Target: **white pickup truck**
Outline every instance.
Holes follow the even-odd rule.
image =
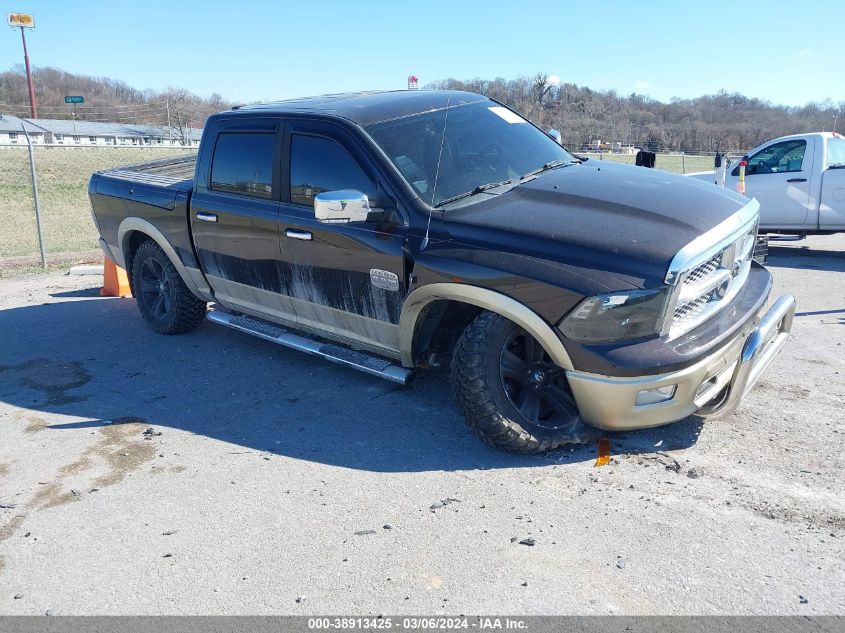
[[[764,143],[747,154],[746,181],[746,195],[757,199],[760,204],[760,232],[802,234],[845,232],[845,137],[836,133],[809,133],[781,137]],[[735,161],[728,169],[724,187],[739,190],[739,161]],[[704,172],[689,175],[699,179],[715,182],[714,172]]]

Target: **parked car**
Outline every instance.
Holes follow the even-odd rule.
[[[169,159],[94,173],[88,186],[103,253],[128,272],[141,315],[154,332],[173,334],[196,328],[207,315],[211,321],[403,384],[418,370],[448,356],[455,396],[469,426],[491,445],[512,451],[539,452],[583,438],[583,423],[608,430],[645,428],[672,422],[692,414],[717,415],[732,411],[786,341],[794,311],[794,298],[785,295],[766,308],[772,284],[771,274],[751,258],[758,222],[758,202],[683,176],[598,161],[580,161],[520,115],[484,96],[458,91],[401,91],[328,96],[238,108],[209,117],[197,158]]]
[[[781,137],[767,142],[748,153],[745,186],[747,196],[756,198],[760,204],[760,232],[799,234],[833,233],[845,231],[845,137],[835,133],[813,133]],[[740,175],[740,161],[735,160],[726,175],[725,187],[737,191]],[[694,178],[713,182],[713,172],[690,174]]]

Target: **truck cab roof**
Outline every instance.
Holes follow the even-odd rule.
[[[782,141],[809,137],[814,136],[821,137],[827,139],[835,138],[842,139],[843,135],[837,132],[807,132],[801,133],[778,137],[762,144],[763,145],[767,145],[775,141]]]
[[[215,115],[220,117],[239,116],[245,113],[254,114],[314,114],[334,118],[342,118],[363,126],[385,121],[442,109],[448,106],[461,105],[487,100],[483,95],[463,91],[417,90],[395,90],[322,95],[267,103],[237,106],[231,110]]]

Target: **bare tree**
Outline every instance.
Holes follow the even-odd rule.
[[[538,72],[532,79],[534,87],[537,103],[542,104],[545,98],[553,86],[549,81],[549,77],[547,74]]]
[[[189,145],[193,128],[202,126],[205,117],[199,114],[201,106],[197,97],[188,91],[182,88],[169,87],[161,96],[166,100],[170,128],[174,138],[182,145]]]
[[[687,151],[746,151],[768,139],[788,134],[832,129],[834,116],[838,118],[840,131],[845,129],[845,102],[824,101],[796,107],[775,105],[763,100],[725,91],[692,99],[673,98],[668,104],[637,94],[624,96],[612,91],[598,91],[572,84],[555,85],[545,73],[508,79],[503,78],[462,80],[447,78],[429,85],[434,88],[468,90],[485,94],[515,109],[536,123],[560,130],[568,146],[577,148],[595,139],[625,141],[633,137],[639,143],[657,143],[664,149]],[[34,83],[40,107],[51,118],[70,118],[74,110],[64,103],[64,95],[85,95],[85,105],[76,108],[78,119],[166,126],[168,109],[173,138],[179,143],[188,143],[194,129],[202,127],[208,115],[231,106],[217,93],[205,99],[176,86],[163,92],[136,89],[119,80],[78,75],[55,68],[43,67],[34,69]],[[0,113],[28,117],[28,93],[23,66],[17,65],[0,75]]]

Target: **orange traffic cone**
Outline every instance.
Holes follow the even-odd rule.
[[[743,160],[739,163],[739,178],[736,187],[736,191],[742,195],[746,195],[746,187],[745,183],[746,173],[747,161]]]
[[[132,296],[126,271],[107,258],[104,258],[104,281],[103,286],[100,292],[101,296],[130,297]]]

